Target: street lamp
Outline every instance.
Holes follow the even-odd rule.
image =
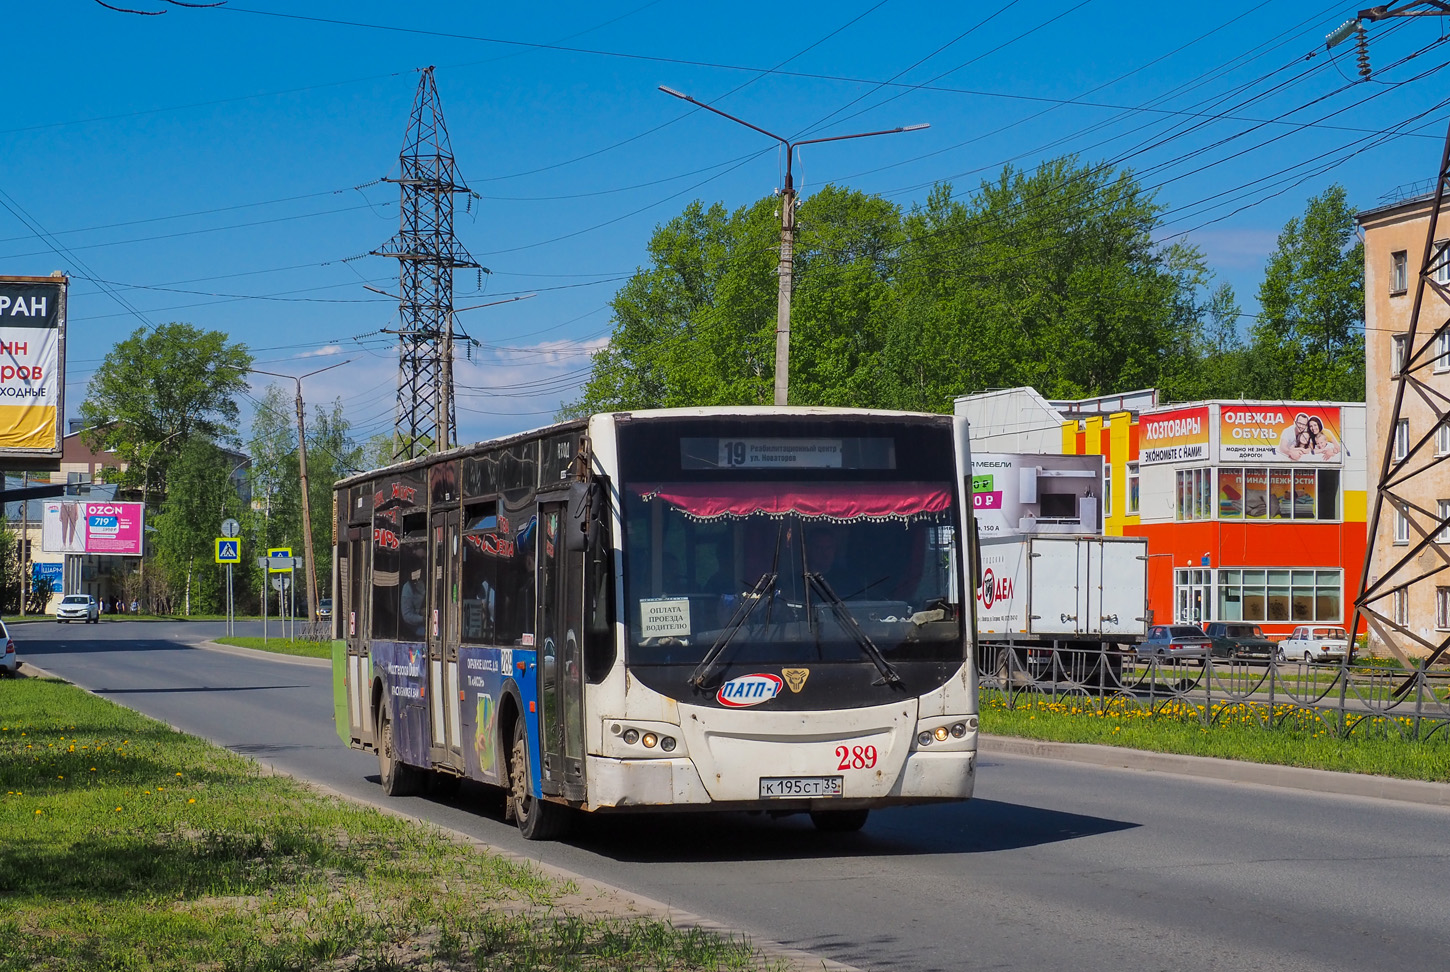
[[[309,618],[309,624],[316,619],[317,603],[315,562],[311,522],[305,437],[304,408],[301,383],[303,378],[310,377],[349,363],[348,359],[299,376],[275,373],[259,369],[247,369],[252,373],[292,379],[296,385],[296,410],[299,440],[299,463],[303,524],[304,553],[306,560],[306,571]],[[263,597],[267,597],[264,589]]]
[[[669,87],[660,84],[660,91],[712,112],[769,137],[785,146],[787,161],[784,184],[781,194],[781,246],[779,263],[778,314],[776,334],[776,363],[774,385],[774,405],[782,406],[788,405],[789,371],[790,311],[793,280],[793,248],[795,233],[794,203],[795,197],[792,175],[793,154],[796,148],[805,145],[922,130],[930,126],[923,123],[883,130],[791,141]]]

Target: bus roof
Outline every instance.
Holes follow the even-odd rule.
[[[427,466],[447,458],[467,456],[483,449],[509,445],[518,442],[583,427],[594,417],[602,415],[630,419],[700,418],[734,416],[764,417],[770,416],[835,417],[866,417],[939,420],[951,422],[951,414],[872,409],[813,406],[770,406],[722,405],[714,406],[626,410],[596,413],[592,415],[538,427],[501,437],[460,445],[446,451],[406,460],[352,475],[336,481],[333,489],[368,481],[385,472],[394,473]]]

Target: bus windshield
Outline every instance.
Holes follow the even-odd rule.
[[[950,481],[733,480],[627,484],[623,491],[625,534],[624,570],[630,664],[697,664],[715,646],[728,642],[729,660],[773,664],[864,660],[862,635],[888,661],[944,661],[963,657],[957,525]]]

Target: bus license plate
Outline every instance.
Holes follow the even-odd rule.
[[[843,777],[838,776],[816,777],[760,778],[759,795],[763,798],[818,797],[839,797],[843,795]]]

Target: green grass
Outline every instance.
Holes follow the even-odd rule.
[[[980,699],[982,732],[1057,742],[1099,744],[1181,755],[1202,756],[1439,782],[1450,782],[1450,732],[1442,728],[1427,739],[1415,739],[1413,718],[1365,718],[1345,736],[1334,712],[1317,715],[1289,705],[1217,704],[1211,711],[1181,702],[1164,703],[1154,710],[1116,700],[1102,701],[1080,697],[1052,699],[1019,694],[1010,710],[1001,692],[982,690]],[[1427,721],[1421,727],[1425,733],[1435,724]]]
[[[298,639],[287,639],[276,637],[267,637],[265,645],[261,637],[222,637],[213,640],[219,644],[269,651],[277,653],[322,658],[331,658],[331,641],[309,641]]]
[[[670,970],[775,968],[743,940],[603,911],[570,885],[547,879],[531,867],[468,846],[435,829],[322,795],[291,779],[265,775],[250,761],[55,680],[0,680],[0,946],[0,970],[315,970],[493,969]]]

